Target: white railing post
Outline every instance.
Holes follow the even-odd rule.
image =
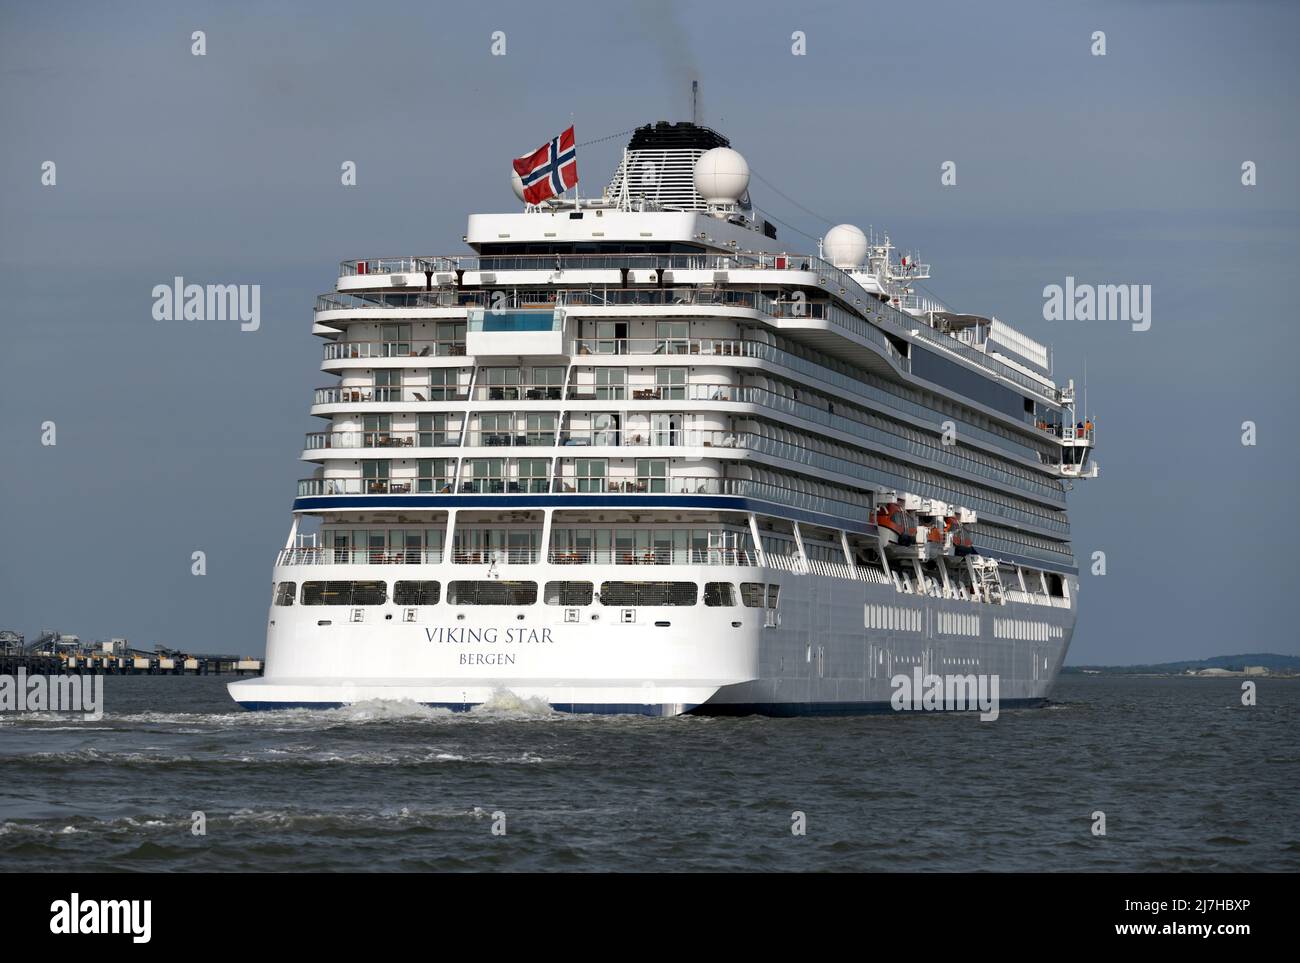
[[[542,563],[549,563],[551,534],[554,509],[548,508],[543,508],[543,521],[540,546],[540,557],[539,561]]]
[[[796,520],[793,524],[793,531],[796,543],[800,565],[800,570],[806,574],[810,571],[810,566],[806,553],[799,524]]]
[[[856,578],[856,565],[851,553],[846,530],[839,530],[841,545],[850,574],[850,577]]]
[[[767,563],[765,552],[763,548],[755,514],[751,512],[747,516],[748,523],[755,554],[756,560],[759,566],[766,567]]]

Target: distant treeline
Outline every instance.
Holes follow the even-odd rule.
[[[1067,665],[1062,668],[1063,673],[1095,672],[1121,674],[1176,674],[1204,669],[1215,668],[1231,671],[1243,671],[1248,666],[1262,666],[1274,671],[1300,672],[1300,656],[1264,653],[1225,655],[1203,659],[1155,664],[1116,666],[1094,665]]]

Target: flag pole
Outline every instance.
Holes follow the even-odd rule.
[[[574,210],[578,211],[580,207],[579,190],[577,181],[575,179],[574,192]],[[576,171],[576,129],[574,138],[575,148],[575,173]],[[570,118],[571,122],[571,127],[574,126],[574,114],[571,112]]]

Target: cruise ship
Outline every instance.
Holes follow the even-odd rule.
[[[317,298],[313,322],[330,385],[316,389],[302,459],[314,468],[298,485],[291,528],[273,569],[265,676],[230,684],[232,698],[249,709],[338,706],[382,698],[466,711],[506,694],[571,713],[804,715],[889,711],[897,677],[996,677],[1001,706],[1042,703],[1060,670],[1075,626],[1079,587],[1065,500],[1076,479],[1096,477],[1093,421],[1077,408],[1073,382],[1054,381],[1050,349],[994,317],[951,309],[922,291],[931,269],[879,232],[841,223],[817,241],[788,238],[750,199],[750,166],[722,134],[693,122],[660,122],[635,129],[608,186],[595,198],[570,190],[531,204],[516,172],[514,210],[468,216],[467,253],[344,260],[333,291]]]

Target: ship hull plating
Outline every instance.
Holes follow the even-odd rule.
[[[655,578],[778,584],[778,607],[644,607],[482,606],[432,605],[413,609],[392,604],[355,608],[324,606],[273,607],[268,632],[268,676],[231,683],[230,695],[246,709],[329,708],[372,700],[401,700],[458,711],[513,698],[565,712],[667,716],[682,714],[846,715],[895,710],[891,702],[899,677],[995,677],[1000,707],[1040,704],[1047,698],[1067,652],[1075,621],[1073,578],[1068,598],[999,604],[900,592],[891,584],[748,567],[656,566]],[[527,566],[504,577],[529,580],[625,578],[623,566],[594,566],[580,574],[571,567]],[[466,566],[425,566],[420,578],[466,578]],[[323,577],[320,569],[276,568],[277,582]],[[349,566],[328,578],[378,577],[374,569]]]

